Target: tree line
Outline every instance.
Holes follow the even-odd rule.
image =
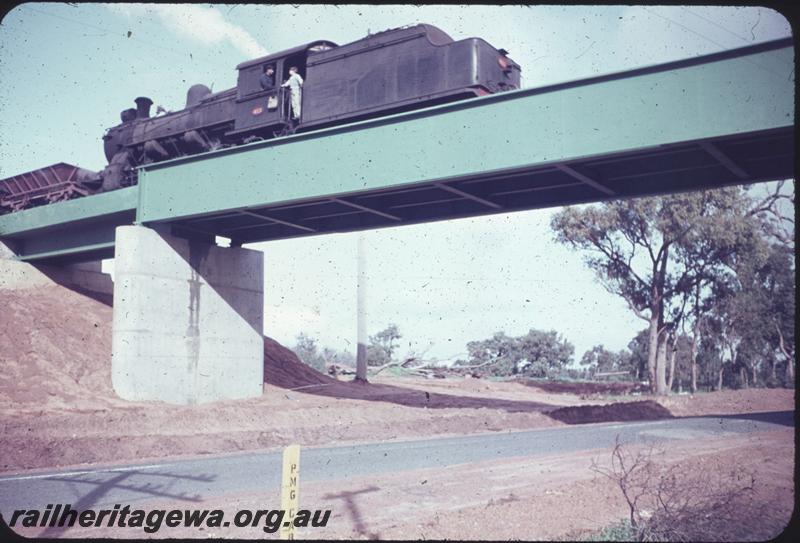
[[[653,393],[663,394],[673,389],[681,351],[690,376],[689,389],[697,391],[699,372],[716,371],[716,389],[722,388],[726,372],[736,374],[740,387],[758,383],[759,374],[766,371],[773,383],[779,380],[786,384],[794,382],[794,181],[787,188],[786,182],[777,183],[769,194],[757,199],[746,188],[736,187],[639,199],[618,200],[590,206],[564,208],[550,222],[557,241],[581,251],[600,283],[610,292],[623,298],[633,313],[647,324],[647,380]]]
[[[673,195],[611,201],[593,205],[566,207],[551,218],[554,240],[583,253],[586,263],[605,290],[621,297],[645,326],[624,349],[613,353],[600,344],[584,353],[577,368],[571,366],[575,347],[557,332],[532,329],[516,338],[499,331],[490,338],[467,343],[467,358],[454,363],[488,375],[545,378],[582,377],[591,379],[607,373],[622,373],[625,378],[648,382],[652,393],[664,394],[677,388],[690,390],[756,386],[793,386],[795,345],[794,181],[771,184],[770,191],[757,198],[748,188],[734,187]],[[367,352],[368,366],[385,366],[393,361],[401,335],[394,323],[371,337]],[[296,349],[301,359],[321,369],[331,360],[348,366],[353,355],[328,349],[318,350],[313,340],[301,334]]]

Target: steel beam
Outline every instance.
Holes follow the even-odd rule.
[[[272,216],[266,214],[254,212],[246,210],[241,210],[240,213],[250,216],[268,220],[274,223],[283,225],[308,232],[316,232],[316,230],[312,228],[291,222],[276,218]],[[235,228],[229,229],[229,231],[238,230],[242,228]]]
[[[578,171],[569,165],[565,164],[557,164],[556,168],[574,178],[594,188],[607,195],[614,195],[615,192],[592,178]]]
[[[0,215],[0,237],[7,238],[22,237],[25,233],[52,227],[60,228],[68,224],[86,220],[99,218],[126,211],[135,211],[138,203],[138,187],[128,187],[122,189],[67,201],[54,203],[3,215]]]
[[[745,171],[731,158],[726,154],[720,150],[717,146],[710,142],[701,142],[700,146],[704,149],[713,157],[739,178],[743,180],[749,179],[750,175]]]
[[[141,178],[142,194],[138,220],[146,224],[241,209],[260,209],[321,198],[342,198],[381,190],[425,185],[451,186],[456,181],[553,166],[591,186],[601,200],[620,192],[615,187],[604,185],[578,171],[574,165],[585,159],[735,135],[792,127],[794,114],[793,53],[791,42],[780,42],[627,72],[545,87],[498,94],[410,113],[195,156],[143,167]],[[568,197],[547,205],[567,204],[571,201]],[[494,202],[496,212],[503,207],[501,202]]]
[[[501,210],[502,206],[489,200],[476,196],[472,194],[443,183],[434,183],[433,185],[441,189],[479,203],[496,210]]]
[[[0,216],[0,237],[11,242],[19,259],[29,261],[69,262],[113,257],[114,247],[114,231],[117,226],[133,223],[139,196],[137,187],[129,187],[114,191],[72,200],[50,204]]]
[[[402,219],[400,217],[366,206],[361,205],[344,199],[336,198],[330,198],[331,201],[347,206],[364,211],[396,221],[401,221]]]

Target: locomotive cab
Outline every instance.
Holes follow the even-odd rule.
[[[288,90],[280,85],[288,79],[290,67],[296,66],[301,77],[306,80],[308,55],[336,47],[335,43],[328,41],[317,41],[285,51],[243,63],[237,66],[239,73],[237,87],[234,130],[228,133],[228,136],[264,135],[269,136],[289,125],[291,116],[290,105],[290,96]],[[261,78],[267,65],[274,68],[274,86],[264,89],[261,84]]]

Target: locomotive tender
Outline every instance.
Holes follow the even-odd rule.
[[[496,49],[480,38],[455,40],[433,25],[421,24],[384,31],[341,46],[329,41],[320,40],[239,64],[237,87],[213,93],[205,85],[197,84],[188,89],[185,109],[150,117],[153,102],[147,97],[135,99],[136,106],[120,113],[121,124],[109,129],[103,137],[105,154],[108,164],[103,171],[93,174],[84,170],[68,179],[30,183],[30,179],[43,179],[38,170],[0,181],[0,210],[15,210],[92,193],[112,190],[136,183],[136,166],[173,158],[314,129],[416,109],[477,96],[520,88],[520,68],[503,49]],[[291,66],[296,67],[303,80],[301,118],[291,119],[289,90],[280,86],[288,77]],[[268,65],[274,69],[274,86],[265,88],[260,78]],[[70,166],[60,163],[61,169],[49,167],[48,171],[61,171]]]

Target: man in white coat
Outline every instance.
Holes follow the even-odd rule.
[[[302,87],[304,82],[303,78],[299,75],[297,67],[293,66],[289,69],[289,77],[282,85],[282,87],[289,87],[291,94],[292,119],[299,121],[301,113]]]

